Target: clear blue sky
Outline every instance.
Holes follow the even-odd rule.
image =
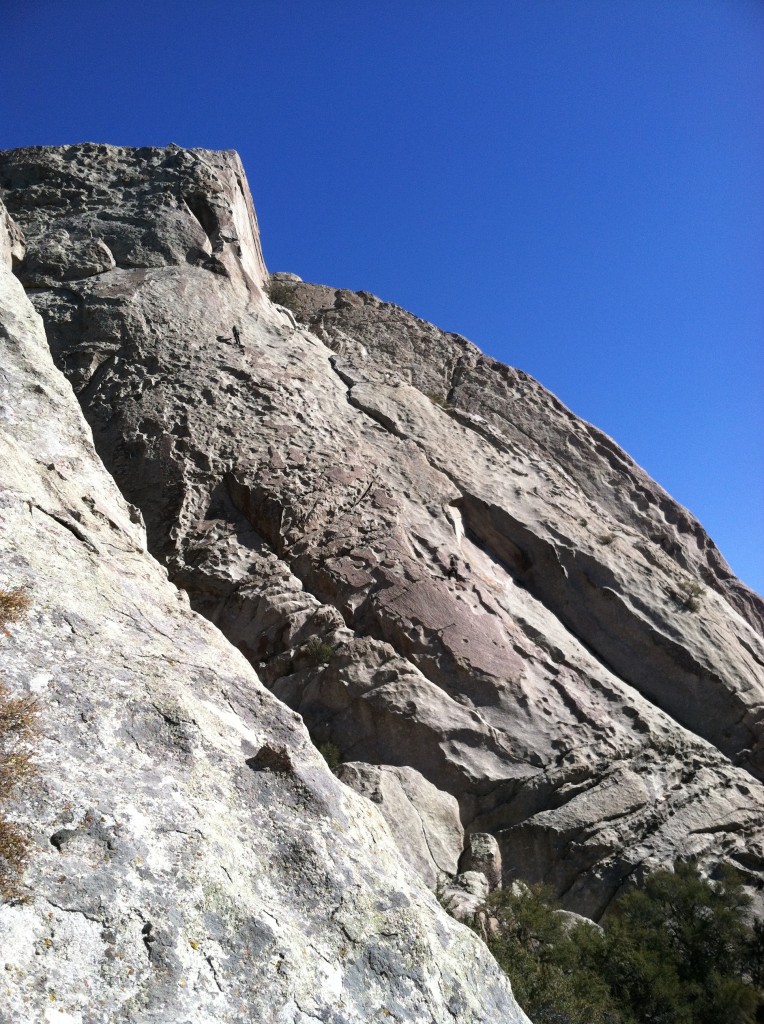
[[[0,148],[81,141],[236,148],[244,160],[257,206],[268,268],[293,271],[307,280],[371,291],[475,342],[485,351],[533,374],[578,413],[614,437],[671,493],[700,518],[740,577],[764,592],[764,4],[759,0],[267,0],[256,1],[140,0],[0,0],[4,82],[0,107]]]

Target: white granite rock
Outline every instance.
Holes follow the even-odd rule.
[[[458,803],[455,798],[438,789],[422,777],[420,773],[409,767],[375,766],[357,762],[341,764],[336,774],[341,781],[376,804],[387,822],[401,852],[431,889],[435,890],[440,878],[457,874],[464,843],[464,836],[460,821]]]
[[[264,688],[246,660],[213,625],[189,609],[187,598],[148,554],[140,513],[124,500],[98,458],[70,386],[52,364],[40,318],[5,265],[0,270],[0,587],[28,586],[33,607],[0,641],[3,680],[15,694],[35,694],[39,708],[38,771],[7,810],[31,834],[32,858],[23,880],[28,902],[0,905],[0,1021],[4,1024],[306,1024],[310,1021],[343,1022],[525,1022],[505,978],[475,934],[450,919],[402,860],[379,813],[330,774],[298,717]]]

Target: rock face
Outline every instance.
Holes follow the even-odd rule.
[[[118,269],[120,228],[106,216],[107,239],[85,237],[73,222],[54,228],[54,238],[31,236],[31,261],[0,206],[0,588],[29,587],[32,609],[0,642],[3,683],[16,693],[37,695],[40,723],[38,771],[9,811],[33,837],[32,859],[23,879],[28,902],[0,906],[0,1020],[4,1024],[214,1024],[401,1021],[406,1022],[525,1022],[505,979],[478,938],[448,917],[403,861],[374,806],[336,781],[314,748],[300,719],[261,685],[251,667],[214,626],[188,608],[188,600],[147,552],[140,511],[125,501],[99,460],[69,384],[52,364],[41,321],[8,268],[12,260],[37,276],[57,267],[96,273],[72,285],[146,272]],[[156,241],[127,201],[122,207],[149,263],[161,252],[174,253],[193,229],[170,214]],[[230,277],[189,264],[191,274],[252,289],[252,265],[232,268]],[[114,338],[89,336],[91,366]],[[54,204],[58,191],[37,181],[35,194]],[[102,240],[114,257],[94,271]],[[225,156],[217,166],[223,178],[239,165]],[[122,299],[115,294],[102,308],[119,311]],[[115,349],[109,366],[121,365]]]
[[[730,861],[756,886],[764,868],[764,653],[762,600],[737,581],[702,527],[607,437],[569,412],[532,378],[483,356],[474,346],[370,295],[305,284],[292,275],[265,276],[252,209],[237,159],[229,154],[84,146],[7,152],[0,161],[0,190],[31,246],[18,271],[43,319],[54,360],[72,382],[102,458],[125,496],[145,517],[149,547],[190,600],[245,655],[274,694],[302,715],[317,743],[334,745],[343,760],[412,771],[458,802],[461,828],[497,839],[504,879],[551,883],[569,910],[598,918],[630,877],[679,857],[698,857],[709,872]],[[435,864],[421,858],[421,815],[409,818],[420,839],[400,841],[429,880]],[[371,772],[355,768],[344,776],[367,792]]]
[[[458,803],[454,797],[439,790],[413,769],[406,767],[376,766],[355,762],[342,764],[336,773],[339,779],[377,804],[389,826],[398,846],[410,864],[432,889],[436,889],[441,879],[458,874],[460,857],[464,844],[464,834],[460,820]]]

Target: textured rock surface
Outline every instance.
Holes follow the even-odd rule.
[[[441,898],[444,905],[457,920],[472,921],[479,915],[491,890],[485,875],[481,872],[469,870],[458,874],[444,886],[441,892]]]
[[[403,862],[374,806],[337,782],[314,749],[299,718],[263,688],[246,660],[187,601],[147,552],[140,513],[125,502],[98,459],[71,389],[50,360],[42,323],[9,271],[10,245],[0,229],[4,255],[0,276],[0,586],[28,585],[34,603],[29,614],[0,644],[3,679],[15,692],[37,694],[40,711],[39,775],[11,808],[33,836],[33,857],[24,878],[28,903],[0,906],[0,1020],[5,1024],[129,1024],[243,1024],[247,1022],[464,1022],[524,1021],[500,972],[476,936],[449,918]]]
[[[501,887],[502,883],[502,873],[501,854],[496,839],[488,833],[473,832],[469,835],[467,844],[460,865],[461,872],[476,871],[484,875],[491,891]]]
[[[230,154],[74,147],[11,152],[0,159],[0,188],[35,252],[58,252],[68,238],[107,245],[117,266],[74,279],[68,269],[82,257],[42,257],[31,296],[44,319],[53,355],[75,388],[101,454],[124,494],[145,516],[150,548],[192,601],[246,655],[275,694],[303,715],[316,741],[337,745],[344,760],[411,768],[456,800],[467,832],[490,832],[499,841],[505,877],[552,883],[569,909],[597,917],[628,877],[679,856],[697,856],[709,871],[730,860],[759,885],[764,865],[762,602],[735,579],[703,529],[608,438],[575,417],[529,376],[482,356],[471,344],[374,298],[274,275],[268,300],[255,230],[208,229],[208,250],[199,232],[209,206],[226,225],[250,205]],[[128,231],[110,225],[131,210]]]
[[[443,876],[455,876],[459,869],[459,861],[464,845],[464,836],[459,815],[458,803],[454,797],[439,790],[413,769],[406,767],[376,766],[355,762],[343,764],[336,774],[340,780],[377,804],[397,843],[407,860],[434,890]]]

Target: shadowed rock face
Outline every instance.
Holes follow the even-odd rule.
[[[371,296],[305,284],[288,274],[265,278],[252,212],[236,157],[195,151],[71,147],[10,152],[0,159],[0,188],[38,256],[19,270],[43,319],[54,358],[73,384],[103,459],[125,495],[145,516],[150,549],[203,613],[244,653],[273,692],[303,716],[317,743],[332,742],[346,761],[410,768],[457,801],[463,828],[497,837],[505,878],[549,881],[570,909],[598,917],[628,877],[681,856],[698,856],[709,871],[732,861],[757,885],[762,873],[764,652],[761,600],[736,579],[702,528],[602,433],[575,417],[531,377],[482,356],[474,346]],[[134,251],[97,228],[124,209],[144,243]],[[206,226],[209,255],[198,232],[211,206],[221,227]],[[95,268],[104,243],[116,265]]]
[[[24,256],[19,233],[11,235],[0,204],[0,589],[28,586],[33,605],[25,619],[0,636],[3,684],[14,693],[36,695],[39,710],[38,773],[8,811],[32,836],[32,860],[22,879],[28,902],[0,905],[0,1015],[1,1024],[161,1024],[305,1024],[309,1021],[362,1024],[387,1018],[405,1022],[528,1022],[513,1000],[508,983],[478,938],[449,918],[403,861],[376,809],[332,777],[297,716],[263,687],[249,664],[210,623],[190,610],[187,599],[147,551],[140,511],[126,502],[98,458],[71,389],[50,358],[42,323],[7,267]]]

